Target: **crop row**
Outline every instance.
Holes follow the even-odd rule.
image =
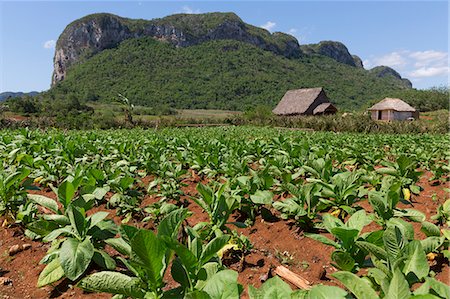
[[[141,130],[68,132],[54,131],[46,132],[25,130],[0,132],[2,168],[0,172],[0,213],[8,224],[22,227],[29,238],[51,243],[51,247],[41,262],[46,265],[39,278],[39,287],[67,278],[86,290],[112,293],[124,298],[238,298],[243,289],[237,282],[237,273],[224,267],[221,258],[228,250],[245,255],[252,245],[247,237],[236,232],[235,228],[250,226],[265,207],[277,210],[281,218],[294,220],[305,232],[306,236],[333,247],[332,262],[339,271],[332,275],[347,288],[318,285],[308,290],[294,291],[279,278],[271,278],[258,289],[249,286],[247,291],[251,298],[344,298],[349,295],[358,298],[449,298],[449,287],[435,279],[427,261],[438,256],[448,260],[450,201],[443,204],[429,222],[421,211],[410,208],[400,208],[397,203],[411,204],[412,195],[422,192],[417,183],[424,170],[432,173],[430,180],[448,180],[449,142],[445,135],[370,135],[296,132],[262,128],[227,128],[148,131]],[[209,220],[190,226],[184,221],[192,213],[184,207],[190,199],[207,214]],[[115,209],[122,220],[122,225],[115,224],[107,211],[93,212],[93,207],[102,205]],[[197,178],[196,196],[188,197],[182,190],[186,180],[191,177]],[[125,224],[135,221],[151,221],[157,229],[152,231]],[[412,222],[419,222],[422,230],[427,237],[423,240],[415,240]],[[180,286],[167,291],[165,274],[170,269],[172,279]],[[153,196],[160,201],[143,207],[141,203],[145,196]],[[375,221],[382,229],[363,233],[364,228]],[[42,195],[41,189],[52,188],[56,199]],[[233,213],[244,215],[245,222],[230,221]],[[374,212],[368,213],[358,205],[366,200]],[[89,275],[89,267],[94,264],[102,270]],[[118,254],[111,256],[108,247],[113,247]],[[326,238],[321,232],[328,232],[333,238]],[[366,268],[365,276],[357,275]]]

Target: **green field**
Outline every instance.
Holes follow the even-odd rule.
[[[238,298],[244,294],[250,298],[275,298],[270,294],[279,294],[278,298],[449,298],[450,288],[429,257],[441,262],[441,271],[448,271],[450,229],[450,201],[444,202],[445,198],[435,199],[432,211],[413,204],[424,196],[423,182],[431,181],[446,184],[449,177],[450,141],[447,135],[419,134],[361,134],[289,131],[283,129],[244,126],[240,127],[195,128],[151,130],[69,131],[28,129],[0,131],[0,214],[6,230],[20,226],[25,238],[49,244],[34,253],[42,256],[43,269],[39,277],[27,281],[40,287],[56,283],[64,279],[85,290],[118,294],[125,298],[223,298]],[[267,280],[262,286],[239,285],[243,274],[224,258],[232,256],[245,261],[248,255],[264,250],[273,255],[271,247],[252,249],[260,228],[269,220],[288,229],[293,226],[302,232],[302,238],[293,238],[288,242],[312,242],[324,250],[332,250],[326,262],[337,270],[330,275],[330,282],[308,284],[307,289],[295,291],[278,277]],[[291,264],[280,258],[280,262],[299,272],[301,261]],[[2,268],[9,272],[11,260],[1,256]],[[190,117],[196,113],[189,112],[183,112]],[[247,234],[253,227],[256,232]]]

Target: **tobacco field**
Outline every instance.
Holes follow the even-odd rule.
[[[406,135],[312,132],[244,126],[244,127],[141,129],[101,131],[21,130],[0,131],[0,294],[5,298],[268,298],[450,298],[450,228],[449,174],[450,140],[448,135],[416,134]],[[277,274],[280,267],[286,268],[303,280],[303,287]]]

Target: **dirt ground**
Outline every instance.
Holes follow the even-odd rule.
[[[257,217],[253,226],[237,230],[249,238],[254,247],[241,259],[231,255],[224,262],[229,268],[239,272],[238,282],[244,286],[244,292],[242,298],[247,298],[247,285],[258,287],[273,274],[273,269],[277,266],[282,264],[313,284],[340,285],[329,275],[337,270],[330,264],[333,248],[304,236],[302,230],[292,221],[279,219],[275,210],[269,210],[275,216],[268,220]],[[24,236],[20,227],[0,227],[0,278],[9,280],[0,286],[0,298],[111,298],[109,294],[89,294],[76,287],[69,280],[64,280],[54,285],[41,288],[36,287],[38,277],[44,266],[38,263],[47,252],[49,245],[44,243],[31,241]],[[419,196],[412,196],[413,208],[425,213],[428,221],[430,216],[435,214],[437,207],[445,201],[446,193],[443,188],[449,185],[440,184],[433,186],[428,180],[431,173],[425,173],[418,184],[424,189]],[[188,185],[182,188],[186,195],[181,198],[187,202],[187,207],[194,214],[187,219],[189,225],[208,220],[207,215],[188,197],[196,194],[195,187],[200,178],[193,178],[183,181]],[[450,285],[450,268],[447,260],[433,261],[432,268],[438,280]],[[30,248],[11,256],[7,253],[12,245],[31,244]],[[94,209],[91,213],[101,210],[111,211],[111,217],[118,225],[122,219],[113,211],[107,210],[105,206],[101,206]],[[147,205],[158,200],[155,196],[146,196],[141,205]],[[418,239],[426,237],[420,231],[420,224],[413,223],[416,233]],[[149,223],[144,224],[133,220],[131,224],[152,229],[153,225]],[[44,190],[37,193],[54,198],[54,194],[48,190]],[[168,275],[167,287],[173,287],[177,285]],[[367,201],[362,200],[359,205],[369,211],[369,206]],[[377,225],[373,223],[366,229],[371,230],[379,229]],[[232,217],[239,218],[236,212]],[[114,254],[113,249],[108,250]]]

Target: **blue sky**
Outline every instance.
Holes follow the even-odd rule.
[[[52,62],[55,42],[68,23],[87,14],[101,12],[113,13],[124,17],[150,19],[181,12],[188,13],[200,13],[218,11],[237,13],[245,22],[274,31],[288,32],[297,37],[301,44],[318,42],[322,40],[335,40],[343,42],[352,54],[356,54],[362,58],[367,69],[377,65],[388,65],[397,70],[402,76],[411,79],[415,88],[426,88],[438,85],[448,84],[449,65],[448,60],[448,2],[419,1],[384,2],[355,1],[351,2],[331,1],[327,2],[317,1],[157,1],[10,1],[0,0],[1,25],[0,30],[0,67],[1,71],[0,91],[40,91],[49,89],[53,67]]]

